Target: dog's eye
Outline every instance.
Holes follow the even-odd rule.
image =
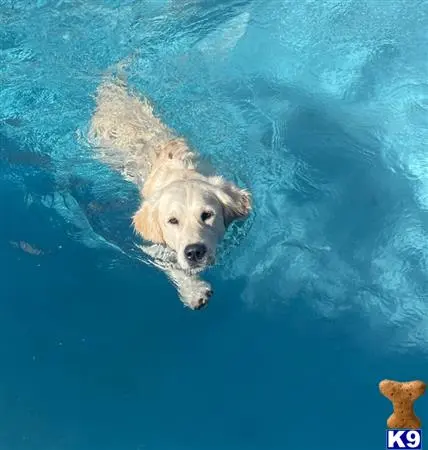
[[[169,223],[174,225],[178,225],[179,222],[178,221],[175,217],[173,217],[169,219],[168,222]]]
[[[213,216],[213,213],[210,211],[204,211],[201,215],[201,220],[205,222],[207,220]]]

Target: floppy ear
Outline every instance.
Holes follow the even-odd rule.
[[[232,183],[226,181],[221,177],[211,177],[210,180],[213,185],[217,187],[216,194],[223,206],[225,222],[226,227],[230,225],[234,220],[245,219],[250,214],[252,207],[251,194],[246,190],[238,187]]]
[[[140,209],[136,213],[133,218],[133,224],[135,231],[141,235],[144,239],[150,241],[154,243],[162,244],[164,243],[163,234],[159,223],[158,214],[155,204],[154,206],[150,201],[145,201]]]

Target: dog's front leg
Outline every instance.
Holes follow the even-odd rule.
[[[152,258],[156,262],[155,265],[166,273],[168,277],[177,288],[180,299],[184,304],[192,309],[200,309],[206,305],[213,292],[210,284],[200,279],[197,274],[190,274],[182,270],[176,266],[176,254],[165,246],[154,244],[155,245],[138,246],[141,250]]]
[[[211,285],[205,281],[199,278],[199,276],[195,274],[190,274],[176,268],[166,268],[166,273],[169,278],[177,288],[180,299],[184,304],[192,309],[197,310],[202,308],[207,305],[208,302],[213,293]]]

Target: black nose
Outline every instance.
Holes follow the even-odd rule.
[[[197,243],[199,244],[192,244],[185,247],[184,252],[187,260],[194,262],[200,261],[205,255],[207,250],[206,246],[203,244]]]

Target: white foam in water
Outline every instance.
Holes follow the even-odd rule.
[[[220,27],[212,32],[203,40],[197,45],[198,49],[207,56],[211,58],[221,56],[234,49],[238,42],[245,34],[250,16],[249,12],[244,12],[226,22]]]

